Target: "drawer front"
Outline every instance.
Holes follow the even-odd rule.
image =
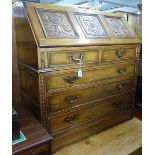
[[[86,51],[82,50],[83,51],[69,51],[71,52],[66,51],[52,52],[48,52],[47,56],[48,58],[47,57],[48,63],[48,67],[62,66],[67,65],[76,65],[79,60],[84,64],[91,63],[96,63],[101,62],[101,58],[99,50]]]
[[[103,118],[103,117],[98,118],[98,120],[97,121],[93,121],[92,123],[80,125],[80,127],[75,126],[75,127],[71,129],[60,135],[54,137],[52,141],[52,152],[56,152],[59,149],[65,146],[83,138],[90,136],[102,130],[112,126],[121,122],[124,121],[131,119],[133,116],[133,114],[131,110],[127,110],[129,111],[123,111],[116,114],[111,114],[108,116]]]
[[[97,81],[107,79],[107,78],[118,77],[124,75],[133,75],[135,72],[135,64],[131,63],[118,63],[120,64],[110,65],[106,65],[106,68],[102,68],[86,69],[83,70],[83,77],[79,78],[78,76],[77,78],[77,73],[73,70],[69,72],[61,74],[62,75],[48,75],[47,78],[47,91],[53,91],[57,89],[62,88],[74,86],[81,84],[83,84]]]
[[[132,47],[130,48],[124,48],[112,49],[108,49],[104,51],[103,52],[103,61],[119,60],[123,59],[132,58],[136,58],[136,48]]]
[[[132,90],[134,87],[134,79],[130,79],[130,80],[121,81],[116,83],[111,83],[94,87],[84,89],[76,90],[72,90],[72,91],[59,94],[50,96],[48,98],[48,103],[49,113],[65,108],[66,108],[89,102],[110,96],[125,92]]]
[[[73,111],[73,109],[64,113],[62,112],[58,114],[56,114],[50,118],[50,131],[53,132],[57,131],[64,128],[72,126],[72,125],[97,117],[98,115],[107,114],[111,112],[117,111],[130,106],[133,104],[133,94],[127,94],[125,95],[120,95],[116,97],[112,97],[107,99],[99,100],[84,107],[84,106],[78,109],[76,107]]]

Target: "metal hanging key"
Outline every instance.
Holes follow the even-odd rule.
[[[79,58],[77,55],[73,54],[70,55],[71,60],[73,60],[77,65],[78,66],[77,71],[77,77],[82,77],[82,64],[83,54],[80,53]]]

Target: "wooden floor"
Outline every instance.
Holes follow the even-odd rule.
[[[141,120],[135,117],[133,119],[113,127],[95,135],[82,140],[78,142],[66,147],[54,154],[55,155],[130,155],[128,154],[137,155],[141,155],[142,137],[141,135],[142,131],[142,124]],[[140,116],[139,112],[138,114],[138,118]]]

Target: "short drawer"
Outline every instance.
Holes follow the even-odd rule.
[[[80,77],[77,77],[76,69],[65,72],[61,72],[54,75],[50,74],[47,75],[47,90],[48,92],[53,91],[57,89],[68,87],[76,86],[76,85],[99,81],[99,80],[103,80],[109,78],[118,77],[124,75],[134,75],[135,71],[135,63],[117,63],[119,64],[112,65],[108,65],[96,67],[94,67],[83,69],[83,77],[79,78]]]
[[[131,119],[133,116],[133,112],[132,114],[131,108],[130,110],[122,111],[118,113],[114,114],[110,114],[109,116],[105,117],[101,117],[96,120],[97,121],[92,121],[91,123],[87,123],[79,126],[78,127],[76,126],[67,131],[64,131],[66,132],[59,135],[54,136],[54,137],[52,141],[52,152],[56,152],[59,149],[65,146],[83,138],[90,136],[101,131],[105,129],[121,122],[124,121]]]
[[[47,54],[47,60],[48,68],[57,67],[72,65],[76,66],[76,65],[79,61],[79,60],[84,64],[98,63],[101,62],[101,54],[99,50],[100,49],[86,50],[79,50],[73,49],[72,51],[66,50],[68,51],[62,51],[64,50],[53,52],[55,51],[51,52],[49,51]]]
[[[50,119],[50,131],[53,132],[57,131],[64,128],[72,126],[72,125],[94,118],[99,115],[105,114],[123,109],[124,108],[126,108],[132,105],[133,103],[133,94],[126,94],[128,95],[124,95],[113,97],[106,99],[102,99],[88,105],[80,108],[75,108],[71,110],[65,112],[61,112],[54,114],[53,115]]]
[[[130,80],[121,81],[116,83],[111,83],[88,88],[77,90],[73,90],[68,92],[57,94],[53,94],[53,95],[48,97],[48,103],[49,113],[66,108],[89,102],[110,96],[125,92],[130,91],[134,88],[134,79],[130,79]]]
[[[106,61],[119,60],[123,59],[136,58],[136,47],[131,47],[133,46],[126,48],[125,47],[123,48],[124,47],[120,48],[110,49],[103,50],[103,61]]]

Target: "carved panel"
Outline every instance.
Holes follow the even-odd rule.
[[[56,38],[54,37],[63,38],[74,38],[78,37],[78,36],[74,28],[73,27],[72,23],[67,12],[63,11],[57,11],[49,10],[39,9],[37,8],[36,10],[39,20],[41,24],[46,37],[47,38]]]
[[[79,13],[76,12],[75,15],[84,33],[87,38],[103,38],[108,37],[108,36],[105,30],[102,25],[98,15],[97,14]]]
[[[117,37],[124,38],[133,37],[133,35],[131,34],[123,21],[122,17],[112,17],[104,16],[105,19],[110,28],[116,38]]]

